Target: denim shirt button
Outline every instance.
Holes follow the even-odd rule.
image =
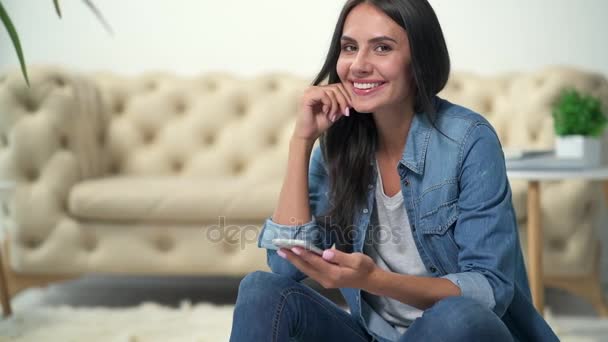
[[[432,273],[438,272],[437,271],[437,269],[433,266],[432,266],[429,268]]]
[[[404,182],[405,186],[409,186],[410,183],[408,179],[405,179]]]
[[[364,210],[363,208],[363,213],[366,214],[370,211],[366,208]]]

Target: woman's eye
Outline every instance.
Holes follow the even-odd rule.
[[[342,50],[346,52],[352,52],[356,50],[356,48],[352,45],[344,45],[343,47],[342,45]]]
[[[390,46],[386,45],[380,45],[376,47],[376,51],[381,52],[388,52],[392,50]]]

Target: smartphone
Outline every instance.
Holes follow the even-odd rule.
[[[321,256],[323,254],[323,250],[315,246],[310,243],[303,240],[291,239],[283,239],[275,238],[277,239],[272,239],[272,243],[276,246],[280,248],[286,248],[290,249],[293,247],[300,247],[312,252]]]

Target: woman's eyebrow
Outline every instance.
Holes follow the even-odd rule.
[[[369,43],[374,43],[387,40],[396,43],[398,42],[394,39],[390,37],[386,36],[379,36],[368,40]],[[341,38],[341,40],[353,42],[357,42],[356,41],[355,39],[345,35],[344,34]]]

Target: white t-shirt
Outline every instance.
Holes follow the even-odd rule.
[[[363,249],[364,253],[372,258],[379,267],[385,270],[397,273],[421,276],[429,276],[419,254],[413,238],[409,221],[405,208],[401,190],[391,198],[384,193],[381,176],[378,169],[378,175],[375,193],[376,205],[372,213],[371,222]],[[380,315],[397,329],[400,333],[404,333],[406,329],[414,320],[422,315],[423,311],[388,297],[377,296],[363,291],[362,298]]]

